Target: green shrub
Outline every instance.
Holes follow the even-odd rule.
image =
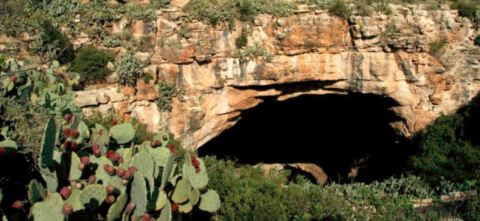
[[[268,176],[259,167],[245,166],[240,166],[231,161],[219,160],[213,157],[205,157],[210,177],[209,184],[218,191],[223,204],[214,220],[348,220],[437,220],[445,215],[455,214],[455,209],[443,204],[420,210],[413,209],[411,199],[421,199],[438,197],[430,186],[423,179],[413,176],[394,178],[368,184],[359,183],[347,184],[331,184],[324,186],[312,184],[302,177],[289,181],[290,172],[286,171],[271,172]]]
[[[479,8],[479,2],[475,0],[459,0],[452,3],[453,7],[456,8],[461,16],[467,17],[471,19],[473,21],[479,22],[477,17],[480,9]]]
[[[246,32],[244,31],[242,31],[240,36],[239,37],[235,39],[235,44],[238,49],[240,49],[247,46],[248,42],[248,36]]]
[[[328,11],[334,15],[345,19],[348,20],[352,12],[350,6],[343,0],[334,0],[330,2],[328,6]]]
[[[176,91],[176,87],[167,83],[161,81],[158,85],[158,91],[159,97],[156,103],[160,111],[171,111],[172,109],[172,105],[171,105],[174,95],[175,97]]]
[[[475,39],[474,40],[474,45],[479,46],[480,46],[480,35],[477,35]]]
[[[232,26],[235,19],[238,18],[243,21],[252,22],[257,15],[262,13],[269,14],[276,16],[286,16],[293,13],[294,4],[292,2],[285,0],[191,0],[185,8],[189,12],[190,18],[205,21],[215,25],[220,22],[228,22]]]
[[[68,37],[64,34],[56,27],[53,26],[50,21],[45,21],[41,23],[39,34],[36,39],[33,43],[33,50],[38,53],[44,56],[50,60],[58,60],[61,64],[65,64],[73,60],[75,56],[74,53],[73,45]]]
[[[470,180],[474,180],[479,178],[476,173],[480,167],[480,148],[474,145],[464,137],[463,131],[465,125],[464,116],[459,115],[440,117],[435,123],[427,127],[425,131],[416,138],[416,143],[420,149],[418,153],[411,158],[411,167],[414,172],[423,176],[432,183],[438,183],[442,176],[456,182],[464,182]]]
[[[118,74],[119,80],[118,78],[118,83],[122,85],[127,85],[134,86],[139,78],[141,78],[143,74],[143,66],[144,66],[142,62],[132,54],[131,55],[130,53],[125,55],[119,56],[115,62],[116,72]]]
[[[83,87],[85,84],[103,82],[110,75],[111,71],[107,67],[108,62],[113,61],[114,57],[109,53],[103,50],[98,49],[91,46],[87,46],[78,50],[77,54],[74,60],[72,61],[70,69],[71,71],[76,72],[80,74],[80,83]]]
[[[436,40],[438,41],[433,41],[429,43],[429,52],[432,56],[433,55],[437,57],[440,57],[444,51],[445,45],[446,47],[446,42],[442,40]]]

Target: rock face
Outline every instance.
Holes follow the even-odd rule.
[[[155,131],[166,127],[182,140],[186,148],[197,148],[234,124],[243,110],[255,107],[266,97],[275,97],[280,101],[307,94],[345,94],[351,92],[370,93],[391,98],[399,104],[392,109],[403,119],[391,125],[407,137],[422,129],[442,114],[451,113],[474,97],[479,89],[480,49],[471,43],[477,32],[468,19],[459,17],[457,12],[452,10],[425,10],[418,6],[394,6],[392,15],[372,15],[367,17],[353,16],[348,21],[319,10],[304,10],[284,19],[262,14],[248,27],[251,31],[247,48],[241,53],[235,46],[235,40],[247,25],[239,23],[232,29],[220,25],[215,27],[199,22],[185,22],[185,12],[171,10],[160,12],[155,25],[145,24],[133,26],[133,35],[147,45],[138,55],[149,62],[144,72],[153,76],[154,81],[149,84],[140,81],[136,90],[120,89],[115,85],[94,88],[78,92],[77,103],[88,111],[95,109],[105,112],[113,110],[120,114],[136,117]],[[162,81],[173,84],[181,91],[173,100],[171,112],[160,112],[155,103],[158,96],[154,83]],[[445,46],[441,50],[431,51],[431,44],[444,42]]]

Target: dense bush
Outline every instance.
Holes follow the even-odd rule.
[[[212,157],[207,157],[206,161],[211,179],[209,184],[218,191],[222,200],[223,206],[214,218],[218,220],[344,220],[436,220],[449,215],[456,215],[464,210],[460,202],[449,205],[439,203],[434,206],[421,210],[413,209],[413,199],[436,198],[435,191],[423,180],[415,176],[388,179],[384,181],[367,184],[356,183],[352,184],[330,184],[326,186],[313,185],[300,176],[289,182],[288,177],[289,172],[273,172],[266,177],[261,169],[250,166],[239,166],[230,161],[218,160]],[[466,216],[473,213],[461,213]]]
[[[73,60],[75,56],[74,52],[73,45],[68,37],[64,34],[56,27],[52,25],[50,21],[45,21],[41,23],[39,34],[38,32],[37,37],[33,44],[33,50],[40,54],[44,56],[49,60],[58,60],[61,64],[65,64]]]
[[[158,91],[159,97],[156,102],[158,107],[160,111],[171,111],[172,109],[172,105],[173,97],[175,96],[176,92],[176,87],[173,85],[164,82],[160,82],[158,85]]]
[[[143,73],[143,66],[144,66],[142,62],[132,54],[124,54],[126,55],[119,56],[115,62],[116,73],[118,74],[118,83],[122,85],[126,85],[135,86],[136,83],[138,79],[142,77]]]
[[[448,116],[442,116],[415,138],[415,146],[419,147],[418,153],[413,156],[411,160],[411,170],[423,176],[432,183],[438,183],[441,177],[443,177],[458,182],[474,181],[480,179],[480,139],[477,137],[480,132],[480,106],[478,95],[469,105],[459,110],[458,113]]]
[[[480,35],[477,35],[475,39],[474,40],[474,45],[479,46],[480,46]]]
[[[239,37],[235,39],[235,44],[238,49],[240,49],[247,46],[248,42],[248,36],[246,32],[244,31],[242,31],[240,36]]]
[[[80,82],[82,86],[89,83],[94,83],[103,82],[110,75],[111,71],[107,67],[108,62],[113,61],[114,57],[109,53],[105,51],[95,48],[91,46],[87,46],[78,50],[77,54],[75,58],[72,62],[70,68],[71,71],[76,72],[80,74]]]
[[[480,7],[479,9],[480,2],[477,0],[456,0],[458,1],[453,1],[452,6],[458,10],[460,15],[466,17],[470,18],[471,20],[476,22],[480,22],[478,19],[480,19]]]
[[[332,13],[332,14],[342,18],[347,19],[349,18],[352,12],[350,6],[343,0],[334,0],[329,3],[328,8],[329,12]]]
[[[285,16],[291,14],[293,11],[294,6],[291,2],[284,0],[191,0],[186,7],[186,8],[191,18],[209,22],[214,25],[220,22],[228,22],[233,26],[233,21],[237,18],[243,21],[252,21],[257,15],[262,13],[269,14],[276,16]]]

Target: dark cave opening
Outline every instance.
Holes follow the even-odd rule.
[[[244,111],[236,125],[216,137],[199,148],[199,155],[213,155],[221,159],[234,159],[240,164],[277,163],[314,163],[320,166],[329,176],[329,181],[342,182],[349,182],[354,181],[367,182],[383,179],[399,173],[403,168],[411,151],[410,140],[400,135],[389,124],[401,120],[390,108],[398,104],[391,99],[376,95],[355,93],[346,95],[306,95],[280,102],[272,98],[249,110]],[[354,179],[347,177],[353,168],[358,168],[358,174]]]

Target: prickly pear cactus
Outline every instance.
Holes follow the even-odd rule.
[[[45,127],[41,145],[40,154],[40,167],[45,168],[50,168],[54,165],[53,156],[55,145],[55,141],[56,127],[54,118],[50,118]]]
[[[107,195],[105,189],[102,185],[98,184],[92,184],[94,185],[89,185],[85,187],[85,188],[81,194],[79,199],[80,199],[81,204],[88,208],[95,208],[102,204]]]
[[[135,173],[130,192],[131,200],[131,202],[135,204],[135,209],[133,215],[135,217],[139,217],[143,215],[146,212],[148,203],[147,199],[148,195],[148,192],[145,180],[144,175],[138,172],[136,173]]]
[[[150,153],[143,151],[145,152],[140,152],[138,153],[133,157],[130,165],[136,167],[137,171],[145,176],[145,177],[148,181],[149,188],[153,188],[154,184],[155,170],[155,161],[151,154],[148,154]]]
[[[76,189],[73,189],[71,194],[67,200],[65,200],[65,204],[66,203],[73,206],[73,212],[79,211],[84,209],[85,208],[83,203],[80,200],[80,196],[82,195],[83,191],[75,188]]]
[[[116,202],[109,208],[107,215],[107,221],[112,221],[116,220],[122,216],[123,210],[127,203],[128,199],[128,197],[126,193],[122,193],[118,198]]]
[[[176,183],[175,188],[172,195],[172,199],[175,203],[180,204],[186,202],[189,198],[192,193],[192,188],[188,180],[184,178],[182,179],[181,179]]]
[[[64,220],[64,216],[62,211],[63,207],[63,201],[61,196],[57,193],[54,193],[48,197],[45,201],[39,202],[34,204],[32,208],[32,214],[35,221],[62,221]]]
[[[71,155],[70,169],[69,178],[67,179],[72,180],[76,180],[80,179],[80,178],[82,174],[82,170],[79,169],[80,161],[80,159],[76,153],[72,152]]]
[[[158,217],[157,221],[171,221],[172,219],[171,205],[168,201],[161,211],[159,218]]]
[[[199,208],[200,209],[207,212],[214,212],[218,210],[220,206],[220,198],[217,192],[213,190],[208,190],[206,193],[202,194],[200,203]]]
[[[171,176],[173,169],[175,165],[175,156],[171,155],[170,155],[168,159],[167,163],[164,168],[162,173],[162,177],[160,189],[163,190],[165,187],[168,181]]]
[[[43,200],[46,196],[46,191],[42,184],[38,181],[34,179],[29,183],[28,190],[28,196],[29,200],[31,203],[35,203]]]
[[[91,164],[94,166],[95,170],[95,174],[97,178],[97,182],[98,180],[102,180],[105,185],[110,182],[111,177],[104,169],[104,165],[106,165],[113,166],[112,162],[107,158],[104,156],[98,157],[100,158],[92,157],[90,158]]]
[[[133,127],[130,123],[126,123],[122,124],[116,125],[110,129],[110,134],[111,132],[112,136],[118,144],[124,144],[128,143],[133,140],[133,139],[135,135],[135,131]]]
[[[206,187],[208,183],[208,176],[206,168],[202,159],[198,158],[196,158],[199,163],[198,169],[193,166],[191,162],[191,158],[190,154],[186,154],[185,157],[185,161],[183,165],[182,170],[183,174],[187,177],[194,189],[202,189]]]

